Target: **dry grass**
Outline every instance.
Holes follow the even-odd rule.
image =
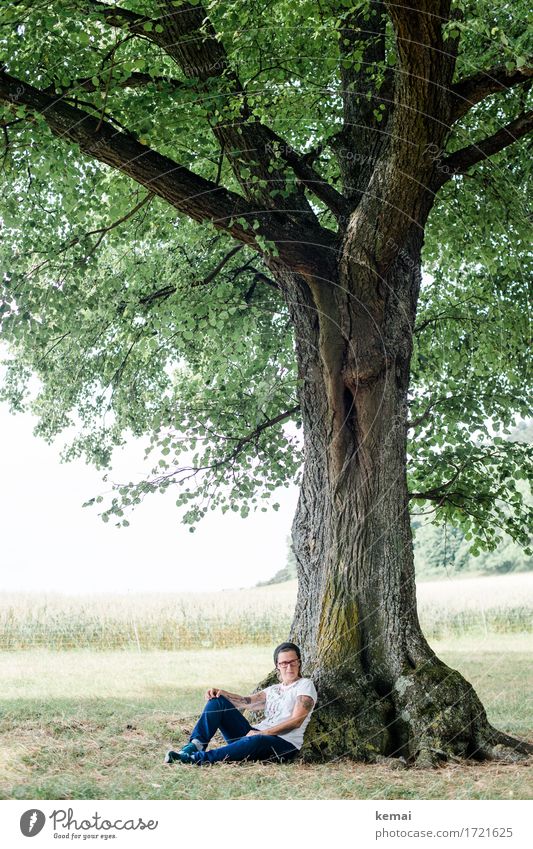
[[[285,637],[289,630],[296,594],[296,581],[287,584],[229,592],[175,594],[65,596],[58,594],[0,594],[0,649],[10,650],[40,647],[54,649],[88,648],[100,650],[119,649],[155,649],[176,650],[193,647],[224,648],[236,645],[270,645]],[[442,638],[448,635],[507,633],[533,630],[533,572],[505,576],[436,581],[418,584],[419,618],[428,638]]]
[[[490,799],[531,798],[532,765],[451,764],[435,771],[394,771],[385,765],[369,766],[342,760],[326,765],[264,765],[260,764],[218,765],[204,769],[181,766],[167,767],[161,763],[163,751],[184,741],[203,702],[205,685],[220,684],[238,692],[247,692],[271,665],[270,648],[252,646],[215,651],[161,652],[54,652],[38,650],[0,653],[2,680],[0,739],[0,798],[110,799],[272,799],[429,798]],[[451,639],[433,645],[438,654],[471,681],[486,705],[490,719],[501,728],[529,739],[533,737],[527,675],[531,637],[519,634],[467,641]]]
[[[208,648],[248,644],[270,644],[289,630],[294,604],[294,593],[292,589],[266,593],[260,589],[212,593],[65,596],[58,594],[0,594],[0,649],[23,649],[35,647],[66,649],[85,647],[100,650],[123,648],[162,649],[172,650],[197,646]]]
[[[488,634],[531,631],[533,627],[533,572],[499,576],[486,576],[474,578],[448,579],[421,583],[416,586],[420,621],[426,636],[436,639],[449,635],[474,634]]]
[[[396,772],[385,766],[369,766],[342,760],[330,765],[221,765],[203,770],[162,766],[162,753],[185,739],[203,703],[202,694],[207,685],[221,685],[238,692],[247,692],[271,667],[271,646],[286,637],[297,588],[292,584],[225,593],[135,596],[0,595],[0,663],[3,683],[0,701],[0,798],[36,798],[261,799],[531,798],[531,765],[452,764],[435,771]],[[533,573],[500,577],[427,582],[418,586],[420,619],[438,655],[472,681],[495,725],[513,734],[532,739],[529,669],[533,602]],[[49,650],[76,646],[76,651]]]

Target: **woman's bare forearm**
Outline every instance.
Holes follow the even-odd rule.
[[[263,734],[276,735],[290,731],[300,727],[303,722],[303,718],[297,717],[299,718],[291,718],[272,727],[265,728],[260,732]]]
[[[239,709],[243,709],[252,705],[254,701],[253,696],[243,696],[239,694],[232,693],[220,688],[214,687],[208,689],[205,695],[206,699],[215,698],[219,696],[223,696],[233,703],[233,705]]]
[[[252,696],[244,696],[226,691],[220,689],[220,694],[224,696],[232,702],[233,705],[239,709],[250,707],[252,703]]]
[[[233,705],[239,709],[251,708],[256,709],[260,709],[265,706],[266,696],[263,690],[248,696],[243,696],[239,694],[232,693],[221,688],[215,687],[211,687],[206,691],[205,696],[206,700],[223,696],[233,703]]]

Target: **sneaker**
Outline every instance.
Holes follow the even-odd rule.
[[[191,741],[180,749],[179,754],[180,756],[185,755],[191,755],[197,752],[198,749],[195,743]]]
[[[192,756],[201,751],[195,741],[192,741],[182,747],[178,752],[171,750],[168,751],[165,756],[164,762],[169,764],[178,762],[185,763],[190,763],[194,760]]]

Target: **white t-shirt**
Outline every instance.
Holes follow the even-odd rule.
[[[265,718],[259,724],[252,726],[268,734],[268,729],[291,718],[298,696],[306,695],[311,697],[316,705],[317,697],[317,691],[311,679],[307,678],[300,678],[290,685],[276,684],[263,689],[266,695]],[[291,743],[298,749],[302,747],[305,730],[311,718],[313,708],[307,715],[303,722],[298,728],[276,735]]]

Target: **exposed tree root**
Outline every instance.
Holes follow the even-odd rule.
[[[513,737],[497,729],[488,724],[488,732],[489,742],[492,747],[490,755],[490,759],[495,760],[501,760],[507,762],[513,762],[522,761],[533,755],[533,743]]]
[[[320,700],[307,732],[301,756],[305,761],[328,761],[344,757],[375,763],[385,763],[392,768],[435,768],[446,762],[460,763],[464,760],[516,762],[526,761],[533,753],[533,744],[513,737],[492,727],[488,721],[484,708],[473,688],[460,674],[435,658],[431,664],[425,663],[418,669],[409,669],[397,679],[391,692],[380,698],[365,679],[336,682],[337,686],[324,684],[319,688]]]

